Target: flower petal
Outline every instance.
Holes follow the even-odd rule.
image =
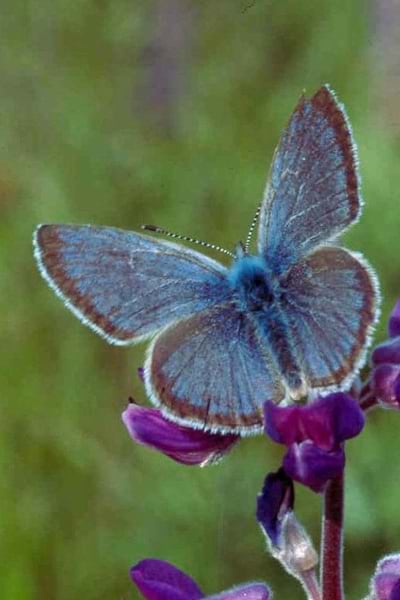
[[[392,312],[389,318],[388,328],[388,332],[390,337],[400,336],[400,299],[398,299]]]
[[[372,391],[380,404],[387,408],[400,409],[400,365],[385,364],[381,364],[373,369],[370,382],[370,386]]]
[[[122,418],[133,440],[139,443],[160,451],[176,461],[188,465],[202,465],[215,462],[231,449],[234,444],[239,440],[239,436],[214,434],[181,426],[166,419],[158,409],[144,407],[131,403],[123,413]]]
[[[335,448],[343,441],[357,435],[362,429],[364,425],[364,416],[357,402],[348,394],[337,392],[320,398],[305,406],[280,407],[269,401],[264,404],[265,426],[265,431],[273,440],[288,446],[294,443],[300,443],[307,440],[311,440],[322,449],[331,450]]]
[[[257,496],[257,509],[256,513],[257,519],[262,529],[269,538],[273,545],[278,546],[281,529],[282,519],[287,512],[293,510],[294,502],[294,487],[292,481],[281,467],[277,472],[268,474],[265,479],[261,493]]]
[[[293,479],[305,485],[314,491],[318,492],[322,492],[327,481],[341,474],[345,464],[345,457],[344,452],[341,448],[337,450],[328,452],[320,448],[311,441],[307,440],[299,444],[292,444],[289,448],[284,458],[283,466],[287,474]]]
[[[396,336],[376,346],[372,353],[371,361],[373,365],[384,364],[400,364],[400,336]]]
[[[146,600],[198,600],[204,597],[204,595],[193,579],[177,568],[173,565],[163,560],[151,559],[145,559],[140,562],[131,568],[130,573],[132,579]]]
[[[240,585],[216,595],[209,596],[204,600],[271,600],[272,596],[271,592],[267,586],[262,583],[255,582]]]
[[[400,600],[400,581],[397,581],[393,587],[389,597],[389,600]]]
[[[375,572],[370,584],[371,596],[376,600],[400,600],[400,554],[393,554],[385,557],[378,562]]]
[[[358,403],[351,395],[341,392],[331,394],[322,400],[329,400],[331,413],[330,416],[332,426],[333,436],[336,445],[344,441],[352,438],[358,435],[363,429],[365,422],[365,417],[363,412],[360,408]],[[314,436],[314,441],[318,444],[317,436]],[[310,409],[314,406],[311,404]]]
[[[288,446],[293,443],[300,440],[299,424],[300,418],[300,407],[296,406],[281,407],[270,401],[266,401],[264,405],[264,429],[266,434],[273,440],[278,443],[284,444]]]

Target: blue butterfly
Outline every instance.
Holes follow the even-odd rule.
[[[379,296],[377,281],[373,271],[360,255],[340,247],[336,241],[338,236],[360,217],[361,208],[356,153],[349,123],[343,109],[328,86],[322,86],[311,99],[301,98],[279,143],[259,213],[257,256],[248,253],[248,245],[237,245],[232,265],[228,268],[207,256],[176,243],[114,228],[85,225],[40,225],[34,234],[35,256],[42,276],[70,310],[85,324],[112,344],[127,345],[151,338],[144,369],[146,390],[153,403],[160,407],[166,416],[178,423],[215,432],[256,433],[262,429],[262,406],[265,400],[288,401],[348,386],[363,363],[371,332],[377,317]]]

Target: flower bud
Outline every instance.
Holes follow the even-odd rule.
[[[370,384],[371,391],[373,392],[379,404],[386,408],[400,409],[400,365],[386,364],[379,364],[373,371],[371,375]]]
[[[311,540],[306,531],[297,519],[293,511],[294,497],[293,483],[282,468],[275,473],[271,473],[266,477],[263,488],[257,499],[257,519],[266,538],[268,547],[271,553],[285,568],[289,573],[301,578],[302,574],[314,568],[319,561]]]
[[[297,519],[293,512],[289,512],[284,518],[282,524],[282,532],[281,537],[283,545],[280,555],[280,559],[286,567],[288,571],[296,575],[300,575],[316,567],[318,563],[318,556],[314,548],[311,540],[305,529]]]

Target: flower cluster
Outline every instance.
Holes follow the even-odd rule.
[[[400,299],[391,313],[388,326],[389,338],[374,349],[371,356],[371,371],[366,383],[356,382],[348,393],[338,392],[319,397],[305,405],[278,406],[267,399],[264,406],[264,431],[268,438],[286,447],[281,467],[266,476],[262,490],[257,499],[256,517],[267,542],[267,548],[289,573],[299,579],[309,599],[319,599],[324,596],[315,572],[319,559],[310,538],[294,511],[294,481],[304,485],[315,493],[324,493],[330,481],[339,480],[345,466],[345,442],[361,433],[365,423],[365,413],[368,408],[378,405],[388,408],[400,409]],[[159,409],[143,407],[131,402],[121,416],[133,441],[159,451],[180,464],[202,466],[217,462],[238,443],[241,436],[216,434],[197,430],[174,423],[164,416]],[[273,594],[264,583],[255,582],[244,584],[210,596],[205,595],[193,579],[168,562],[147,558],[131,568],[131,578],[146,600],[270,600]],[[364,600],[400,600],[400,555],[389,555],[379,561],[370,583],[369,594]]]

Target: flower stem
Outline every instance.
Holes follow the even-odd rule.
[[[316,574],[314,569],[310,570],[302,573],[299,578],[305,591],[307,595],[307,600],[321,600],[321,594]]]
[[[328,482],[324,495],[324,510],[322,526],[321,563],[322,600],[344,600],[343,591],[343,526],[344,504],[344,479],[343,474]]]
[[[365,413],[372,408],[376,407],[378,403],[377,399],[367,384],[361,392],[359,401],[360,407]]]

